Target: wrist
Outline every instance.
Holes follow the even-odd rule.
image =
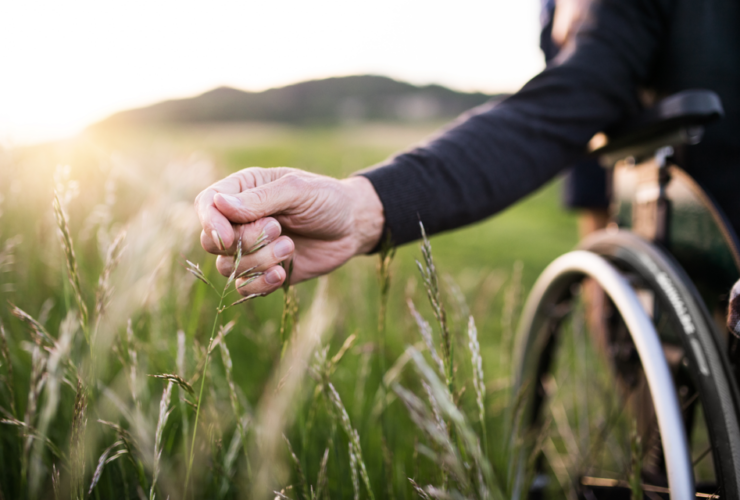
[[[373,250],[377,245],[382,235],[385,221],[383,206],[371,182],[363,176],[354,176],[342,181],[348,188],[352,203],[352,221],[353,235],[356,245],[355,255],[366,254]]]

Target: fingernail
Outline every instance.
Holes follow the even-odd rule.
[[[265,275],[265,282],[270,285],[274,285],[280,283],[281,279],[281,274],[279,270],[275,269],[274,269],[270,271]]]
[[[281,232],[281,228],[280,224],[276,221],[270,221],[263,230],[268,240],[273,241],[279,236]]]
[[[274,254],[276,258],[281,259],[289,255],[293,251],[293,246],[292,242],[288,239],[283,239],[276,242],[274,249]]]
[[[224,248],[221,242],[222,241],[216,230],[214,228],[211,233],[212,238],[215,244],[219,250],[223,251],[225,249]]]
[[[242,205],[241,200],[238,198],[227,194],[219,193],[219,196],[223,198],[226,203],[232,206],[237,207]]]

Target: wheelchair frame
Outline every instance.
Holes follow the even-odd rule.
[[[683,333],[681,339],[696,378],[696,390],[704,408],[710,408],[712,415],[706,415],[721,498],[740,499],[740,400],[737,377],[728,358],[729,343],[722,315],[731,286],[740,276],[740,244],[720,210],[688,175],[669,161],[675,146],[699,142],[704,124],[723,115],[717,95],[707,91],[688,91],[666,99],[637,120],[613,133],[609,144],[593,153],[608,167],[614,167],[612,221],[610,229],[586,239],[578,249],[555,260],[539,277],[525,305],[519,331],[519,361],[514,389],[525,397],[524,427],[536,426],[544,396],[535,388],[547,367],[542,365],[561,319],[552,317],[557,305],[569,299],[573,285],[588,277],[597,282],[616,307],[627,326],[639,356],[656,413],[669,487],[664,491],[673,499],[685,499],[711,495],[696,493],[690,450],[674,381],[649,309],[625,276],[627,269],[652,285],[654,293],[673,308],[672,314]],[[524,477],[517,477],[518,497],[524,496]]]

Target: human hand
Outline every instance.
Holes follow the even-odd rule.
[[[279,288],[286,278],[286,270],[279,264],[293,259],[292,284],[325,274],[335,269],[354,256],[372,250],[380,239],[384,222],[382,205],[370,181],[361,176],[340,180],[286,167],[268,169],[253,167],[235,173],[207,188],[196,197],[195,206],[202,225],[201,244],[206,251],[217,255],[217,270],[226,277],[233,272],[233,255],[241,238],[243,255],[236,274],[252,268],[257,277],[238,279],[236,285],[239,294],[270,293]]]

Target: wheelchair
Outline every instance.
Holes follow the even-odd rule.
[[[515,468],[515,498],[716,498],[740,500],[740,413],[738,340],[725,327],[729,291],[740,276],[740,242],[721,211],[693,179],[671,161],[674,148],[700,141],[704,125],[724,114],[718,96],[710,91],[685,91],[666,98],[637,119],[609,134],[608,143],[593,152],[605,167],[612,168],[612,206],[610,227],[586,238],[577,249],[554,260],[538,278],[524,306],[518,334],[518,360],[515,377]]]

